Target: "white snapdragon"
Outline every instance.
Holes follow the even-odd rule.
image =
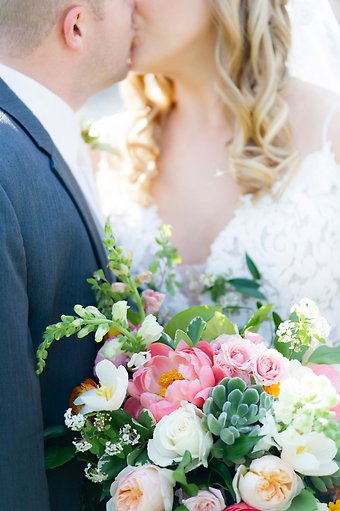
[[[112,307],[112,319],[113,321],[117,321],[127,325],[127,312],[129,308],[127,301],[120,301],[115,303]]]
[[[148,346],[159,339],[163,331],[163,327],[157,322],[157,318],[154,315],[150,314],[144,320],[141,326],[138,331],[138,335],[144,340],[147,346]]]
[[[65,412],[64,416],[65,420],[65,425],[70,429],[73,431],[81,431],[83,428],[85,424],[85,417],[81,414],[75,414],[77,415],[72,414],[72,409],[70,408]]]

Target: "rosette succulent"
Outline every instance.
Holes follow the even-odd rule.
[[[212,434],[220,438],[226,445],[231,446],[242,436],[258,436],[262,425],[260,422],[272,407],[273,398],[264,392],[261,386],[255,385],[247,386],[245,382],[239,378],[226,378],[218,385],[212,389],[210,396],[206,401],[204,407],[204,412],[206,416],[207,425]]]

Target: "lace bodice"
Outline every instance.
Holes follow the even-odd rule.
[[[199,265],[179,267],[179,276],[184,285],[170,306],[173,311],[180,310],[194,302],[208,303],[208,297],[199,293],[199,277],[205,271],[215,275],[225,273],[235,277],[250,277],[244,260],[246,251],[257,264],[262,274],[263,290],[269,300],[283,317],[287,316],[291,305],[306,297],[313,299],[332,326],[334,340],[339,342],[340,338],[340,169],[325,135],[322,149],[305,157],[297,173],[284,189],[284,193],[278,196],[275,186],[272,194],[266,194],[255,202],[250,195],[244,195],[232,219],[219,234],[211,246],[209,257],[204,265]],[[106,213],[110,214],[114,232],[120,244],[133,252],[136,267],[144,270],[152,258],[156,248],[154,240],[159,226],[162,222],[156,206],[143,207],[131,200],[127,185],[105,166],[100,173],[99,184],[105,184],[106,198]],[[110,192],[109,181],[112,187]]]

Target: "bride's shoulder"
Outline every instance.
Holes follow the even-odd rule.
[[[340,163],[340,146],[339,142],[340,124],[340,95],[306,82],[293,78],[291,78],[287,88],[287,100],[290,111],[290,120],[292,128],[293,140],[296,146],[302,154],[308,154],[316,151],[320,151],[325,138],[331,142],[332,148],[338,162]]]

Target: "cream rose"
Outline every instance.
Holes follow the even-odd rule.
[[[172,511],[173,503],[173,489],[175,485],[171,471],[151,465],[145,465],[138,467],[127,467],[119,474],[114,482],[111,486],[110,494],[113,496],[107,504],[107,511]]]
[[[239,468],[233,480],[233,485],[237,498],[238,502],[242,501],[254,507],[259,511],[284,511],[289,508],[293,499],[300,493],[303,488],[303,483],[301,479],[290,466],[277,457],[272,455],[268,455],[261,458],[254,460],[248,468],[242,465]]]
[[[191,470],[200,465],[207,466],[207,459],[213,444],[213,439],[211,434],[206,428],[203,422],[203,413],[196,407],[189,403],[183,403],[181,407],[170,414],[162,418],[155,428],[153,438],[148,443],[148,456],[154,463],[162,467],[170,466],[174,462],[181,462],[185,451],[189,451],[192,457],[192,461],[187,470]]]

